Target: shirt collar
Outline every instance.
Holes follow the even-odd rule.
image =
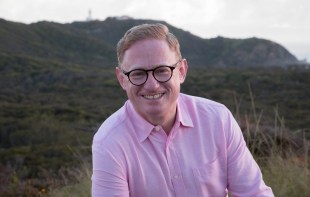
[[[129,99],[126,103],[126,110],[128,114],[128,116],[133,126],[134,132],[136,135],[139,141],[142,142],[148,137],[154,128],[155,126],[150,123],[143,118],[140,114],[138,114],[134,108],[133,104],[132,104]]]
[[[187,105],[186,104],[182,99],[182,94],[178,97],[177,104],[177,117],[176,119],[177,121],[178,119],[182,126],[189,127],[194,127],[193,122],[190,115],[190,112]]]
[[[141,115],[137,113],[129,99],[126,103],[126,110],[128,114],[128,116],[132,124],[134,129],[134,133],[136,134],[139,141],[142,142],[149,136],[156,125],[155,126],[150,123],[144,119]],[[183,101],[181,96],[180,95],[177,101],[177,115],[175,124],[180,124],[180,126],[189,127],[193,127],[193,123],[191,118],[189,114],[190,114],[188,110],[187,106]]]

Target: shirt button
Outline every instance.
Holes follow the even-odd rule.
[[[175,174],[174,179],[178,179],[179,177],[180,176],[176,175]]]
[[[160,127],[159,126],[155,126],[155,131],[160,131]]]

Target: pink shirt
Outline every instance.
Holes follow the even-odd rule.
[[[142,118],[134,109],[130,101],[126,102],[124,106],[116,112],[103,123],[94,137],[92,149],[93,155],[92,196],[97,197],[110,197],[114,196],[125,197],[129,196],[134,197],[191,197],[226,196],[228,190],[235,196],[273,196],[271,188],[267,187],[262,179],[261,171],[247,148],[240,129],[229,110],[221,104],[206,99],[180,94],[178,100],[176,121],[168,137],[160,126],[154,126]]]

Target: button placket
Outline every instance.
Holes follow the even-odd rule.
[[[166,151],[167,161],[168,163],[171,176],[172,185],[173,185],[175,192],[177,196],[184,196],[186,192],[184,183],[182,179],[181,170],[178,162],[178,158],[176,153],[174,149],[172,144],[171,139],[168,139],[166,146]]]

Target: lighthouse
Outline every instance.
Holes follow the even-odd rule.
[[[89,21],[87,22],[92,21],[91,10],[92,9],[89,9],[88,16],[86,19],[86,21]]]

